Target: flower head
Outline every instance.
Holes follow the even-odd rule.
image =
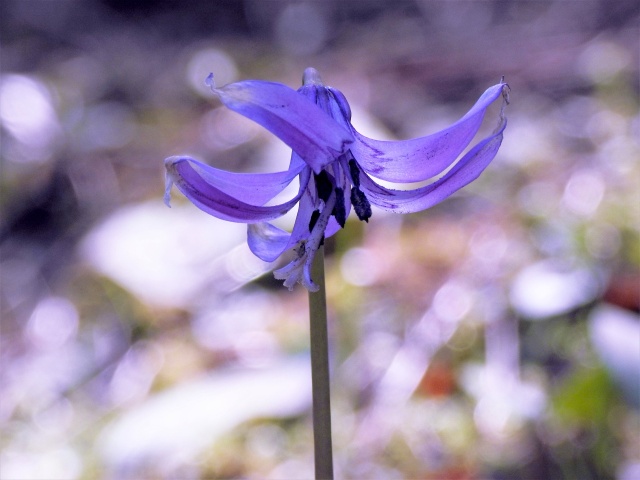
[[[366,221],[372,216],[372,205],[389,212],[408,213],[423,210],[440,202],[478,177],[495,156],[500,146],[506,124],[504,110],[508,100],[508,85],[502,81],[486,90],[471,109],[453,125],[432,135],[403,141],[381,141],[365,137],[352,127],[350,106],[341,91],[324,85],[315,69],[307,68],[303,76],[303,86],[296,91],[279,83],[252,80],[233,83],[217,89],[211,75],[206,81],[225,106],[263,126],[292,148],[291,160],[287,171],[264,174],[235,173],[217,169],[185,156],[175,156],[165,159],[166,181],[165,203],[169,204],[171,186],[175,185],[198,208],[221,219],[248,224],[248,245],[255,255],[268,262],[274,261],[285,252],[294,251],[294,259],[273,274],[290,289],[298,282],[311,291],[319,289],[311,277],[311,266],[316,252],[326,238],[344,226],[352,207],[358,219]],[[425,181],[440,174],[450,167],[470,143],[478,131],[488,107],[500,97],[504,99],[495,131],[476,144],[438,180],[413,190],[394,190],[379,185],[374,179],[402,183]],[[278,205],[265,205],[297,177],[299,181],[298,193],[290,200]],[[284,231],[268,222],[288,213],[297,203],[298,211],[292,232]]]

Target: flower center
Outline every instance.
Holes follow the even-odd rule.
[[[352,153],[349,151],[336,158],[310,179],[305,193],[312,202],[313,210],[309,218],[309,235],[294,248],[296,258],[286,266],[274,272],[275,278],[284,280],[284,285],[290,289],[299,281],[310,291],[317,291],[318,287],[310,277],[311,265],[318,249],[324,243],[325,233],[332,215],[339,225],[344,228],[351,204],[359,219],[366,221],[372,216],[371,206],[364,192],[360,189],[361,171]],[[304,72],[302,81],[303,85],[298,91],[314,102],[323,110],[338,122],[349,127],[350,111],[348,105],[340,92],[324,85],[317,70],[308,67]],[[346,190],[350,193],[349,200],[345,196]]]

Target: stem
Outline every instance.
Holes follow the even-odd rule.
[[[319,286],[318,292],[309,292],[310,334],[312,381],[314,444],[315,466],[315,475],[317,480],[333,480],[332,442],[331,435],[330,384],[328,349],[327,314],[324,269],[324,249],[322,245],[316,252],[311,272],[313,281]]]

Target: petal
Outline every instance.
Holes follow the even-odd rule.
[[[326,229],[325,227],[325,238],[329,238],[343,228],[336,220],[333,216],[329,219]]]
[[[168,192],[173,183],[196,206],[207,213],[224,220],[243,223],[254,223],[272,220],[285,214],[300,200],[306,188],[310,175],[310,169],[303,169],[300,175],[300,186],[298,194],[291,200],[280,205],[268,206],[258,206],[242,201],[228,192],[246,193],[245,188],[237,185],[224,184],[227,193],[210,181],[216,178],[213,172],[203,164],[187,157],[171,157],[165,161],[167,176],[167,191],[164,196],[167,202]],[[243,174],[255,185],[263,184],[262,175],[267,175],[269,180],[271,174]],[[202,171],[206,172],[203,177]]]
[[[212,89],[227,107],[254,121],[273,133],[294,150],[317,174],[326,165],[345,152],[354,139],[349,130],[335,121],[309,98],[282,84],[270,82],[250,80],[230,84],[220,88]]]
[[[251,251],[262,260],[269,262],[275,261],[281,255],[295,246],[302,240],[308,237],[310,233],[309,228],[310,219],[313,211],[313,204],[309,195],[305,193],[300,200],[297,214],[292,233],[289,233],[270,224],[257,224],[248,226],[248,244]]]
[[[410,213],[423,210],[438,203],[477,178],[494,158],[501,144],[506,123],[506,119],[502,118],[500,126],[495,133],[481,141],[473,148],[445,175],[434,183],[412,190],[393,190],[385,188],[377,184],[367,175],[361,175],[361,186],[370,202],[384,210],[399,213]]]
[[[488,106],[501,96],[506,84],[501,83],[487,89],[472,108],[459,120],[448,128],[428,136],[402,141],[383,141],[370,139],[353,130],[357,140],[351,147],[351,151],[358,163],[366,173],[383,180],[395,182],[416,182],[426,180],[442,172],[455,160],[471,141],[479,129]]]
[[[261,206],[279,194],[302,170],[306,165],[297,155],[293,154],[288,171],[273,173],[264,173],[256,174],[231,172],[215,168],[186,156],[174,156],[166,159],[165,164],[169,170],[174,163],[182,161],[189,162],[193,168],[205,182],[225,193],[251,205]]]
[[[309,227],[311,216],[314,210],[313,204],[310,195],[306,194],[300,199],[299,208],[292,232],[291,234],[269,223],[256,223],[248,225],[248,231],[247,240],[249,248],[256,256],[265,261],[270,262],[274,261],[285,252],[295,247],[299,242],[308,238],[310,234]],[[335,219],[331,216],[325,230],[325,237],[327,238],[333,235],[342,228]]]
[[[274,226],[270,223],[262,222],[247,225],[247,242],[250,249],[254,255],[265,261],[270,262],[274,261],[283,253],[287,250],[291,234]]]

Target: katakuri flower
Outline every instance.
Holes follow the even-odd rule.
[[[477,178],[494,158],[501,144],[507,121],[504,112],[508,99],[509,86],[502,81],[486,90],[471,109],[454,124],[439,132],[423,137],[402,141],[384,141],[367,138],[352,127],[350,106],[340,90],[323,85],[316,69],[309,68],[304,71],[302,87],[296,91],[282,84],[257,80],[240,81],[217,89],[210,74],[207,83],[226,107],[260,124],[293,149],[288,171],[262,174],[236,173],[214,168],[186,156],[175,156],[165,159],[166,175],[165,203],[169,205],[171,185],[175,186],[198,208],[220,219],[248,224],[248,244],[252,252],[263,261],[272,262],[289,250],[294,252],[293,260],[273,273],[290,289],[299,282],[310,291],[317,291],[318,287],[311,277],[311,266],[316,252],[325,239],[344,227],[352,206],[358,219],[368,221],[372,214],[372,205],[389,212],[408,213],[420,211],[435,205]],[[501,96],[503,100],[496,129],[491,134],[477,143],[454,164],[456,160],[471,142],[481,126],[487,108]],[[445,174],[432,183],[410,190],[389,189],[377,183],[374,179],[400,183],[422,182],[440,174],[453,164]],[[265,205],[297,177],[299,181],[298,193],[290,200],[279,205]],[[292,210],[298,204],[297,217],[290,233],[268,223]]]

